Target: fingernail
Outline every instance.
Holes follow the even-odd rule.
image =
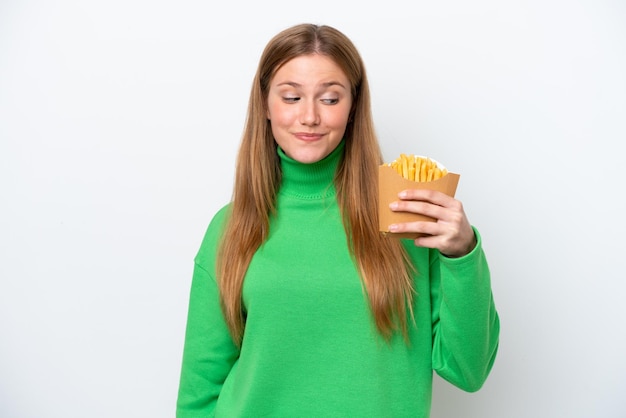
[[[390,232],[394,232],[398,230],[398,225],[396,224],[390,224],[388,228]]]
[[[392,202],[389,206],[391,210],[396,210],[398,207],[398,202]]]
[[[399,191],[398,197],[402,199],[406,198],[407,194],[407,192],[405,191],[401,191],[400,193]]]

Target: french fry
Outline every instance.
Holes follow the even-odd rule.
[[[401,154],[396,160],[388,164],[391,167],[401,176],[406,179],[419,182],[427,182],[437,180],[446,175],[448,172],[445,168],[441,167],[437,162],[427,157],[412,155]]]
[[[408,178],[408,159],[406,155],[402,154],[401,156],[402,170],[402,174],[404,178]]]

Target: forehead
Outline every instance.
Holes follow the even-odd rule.
[[[348,88],[348,78],[339,65],[331,58],[325,55],[315,54],[297,56],[286,62],[278,69],[274,75],[272,84],[290,82],[302,85],[313,84],[332,81],[341,83]]]

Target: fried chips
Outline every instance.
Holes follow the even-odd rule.
[[[427,157],[415,155],[400,154],[400,157],[387,165],[393,168],[399,175],[408,180],[419,182],[427,182],[437,180],[445,176],[448,172],[445,168],[435,161]]]

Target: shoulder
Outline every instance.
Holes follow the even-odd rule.
[[[201,244],[195,259],[195,263],[209,271],[213,270],[216,256],[222,234],[230,212],[231,205],[227,204],[217,211],[211,220],[205,233]]]

